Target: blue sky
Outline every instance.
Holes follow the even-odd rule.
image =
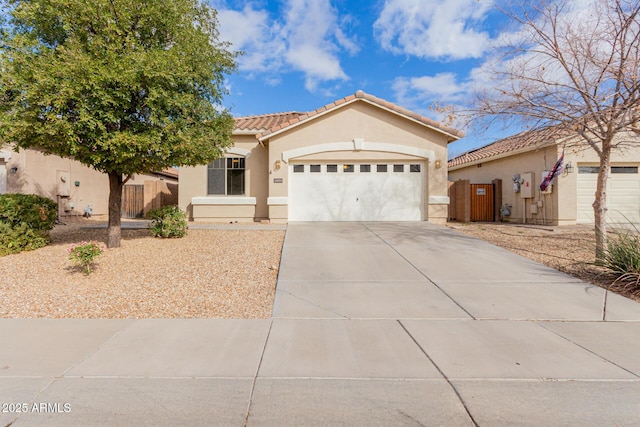
[[[227,79],[229,94],[224,104],[236,116],[241,116],[290,111],[310,111],[335,100],[362,90],[437,120],[441,119],[430,107],[433,103],[461,105],[469,98],[474,82],[474,70],[479,68],[488,54],[492,40],[499,36],[506,23],[489,0],[210,0],[210,4],[217,10],[220,23],[220,38],[231,42],[234,49],[246,52],[239,59],[239,71]],[[449,145],[450,156],[487,144],[508,134],[498,126],[482,133],[464,129],[468,137]]]

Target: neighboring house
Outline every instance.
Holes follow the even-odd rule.
[[[17,152],[6,146],[0,150],[0,194],[9,193],[36,194],[50,198],[58,203],[60,216],[84,215],[86,209],[94,215],[108,215],[108,206],[109,184],[107,175],[73,160],[53,155],[45,155],[38,150],[28,149]],[[178,169],[168,169],[157,173],[134,175],[127,183],[124,190],[123,217],[140,217],[153,208],[168,204],[178,204]]]
[[[447,144],[462,137],[463,133],[373,96],[360,91],[309,113],[294,112],[237,118],[233,138],[236,144],[227,150],[225,157],[204,166],[181,168],[179,205],[193,221],[236,221],[241,222],[267,220],[273,222],[302,221],[376,221],[385,220],[446,222],[448,203],[446,173]]]
[[[525,222],[553,225],[559,225],[594,222],[593,204],[595,196],[599,159],[596,153],[584,143],[577,145],[578,137],[573,133],[561,138],[552,139],[547,135],[548,129],[522,133],[493,143],[451,159],[448,163],[449,181],[469,180],[471,184],[489,184],[496,179],[501,180],[501,192],[495,196],[507,210],[502,209],[502,219],[506,221]],[[638,132],[631,131],[618,138],[626,142],[625,146],[613,150],[607,193],[608,221],[612,223],[640,222],[640,136]],[[555,179],[547,192],[541,192],[539,186],[547,170],[551,170],[565,148],[564,172]]]

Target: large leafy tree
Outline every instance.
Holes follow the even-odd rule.
[[[20,148],[36,148],[48,153],[72,158],[108,175],[110,189],[108,247],[120,246],[120,218],[122,187],[131,174],[162,170],[167,167],[204,164],[221,155],[224,148],[231,144],[232,116],[220,106],[225,93],[224,76],[235,70],[235,54],[227,44],[218,41],[216,12],[198,0],[10,0],[6,5],[8,20],[3,32],[0,81],[0,129],[2,138]]]
[[[598,155],[600,162],[594,208],[596,244],[596,257],[601,258],[606,250],[607,209],[606,191],[612,151],[638,141],[624,137],[640,124],[640,2],[636,0],[593,0],[582,2],[567,0],[515,0],[509,3],[512,7],[503,9],[518,30],[501,37],[492,61],[488,62],[484,69],[488,78],[479,94],[475,118],[513,118],[535,128],[546,128],[547,137],[558,139],[573,133],[573,147],[591,149]]]

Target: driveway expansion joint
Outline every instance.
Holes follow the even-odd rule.
[[[392,245],[388,242],[381,236],[373,230],[371,230],[367,225],[363,224],[363,226],[381,240],[384,244],[390,248],[400,257],[406,262],[417,272],[422,276],[430,283],[434,285],[438,290],[448,298],[457,306],[468,315],[471,319],[475,320],[475,316],[474,316],[462,306],[429,277],[425,274],[403,255]]]
[[[580,344],[565,336],[558,332],[548,328],[543,325],[542,322],[533,322],[542,328],[550,332],[572,344],[582,349],[604,361],[640,379],[640,375],[612,361],[590,349]]]
[[[429,355],[412,334],[408,330],[400,320],[396,320],[400,326],[429,361],[432,364],[454,392],[469,418],[475,427],[479,427],[479,425],[474,418],[469,409],[467,405],[459,392],[455,386],[447,376],[442,370]]]
[[[269,326],[262,349],[259,361],[252,382],[248,401],[247,408],[244,420],[244,427],[247,427],[249,420],[251,408],[253,401],[253,397],[257,380],[264,357],[264,356],[269,339],[273,325],[273,318],[270,322]]]
[[[302,298],[288,291],[282,290],[278,290],[276,287],[276,291],[278,294],[278,292],[286,294],[300,301],[302,301],[313,306],[318,308],[329,312],[335,314],[339,316],[343,319],[351,319],[351,318],[336,311],[326,307],[324,307],[309,300],[304,298]]]

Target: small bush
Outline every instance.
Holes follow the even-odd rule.
[[[54,227],[57,216],[57,204],[48,198],[35,195],[11,194],[1,194],[0,199],[0,256],[17,253],[26,250],[34,250],[45,246],[50,242],[49,231]]]
[[[91,267],[98,256],[104,252],[105,248],[104,244],[93,241],[82,241],[81,243],[75,244],[68,249],[68,258],[74,265],[82,267],[83,271],[87,275],[91,273]]]
[[[628,230],[616,232],[614,237],[608,239],[608,247],[603,260],[603,266],[612,272],[617,278],[615,282],[625,285],[628,289],[630,287],[637,291],[640,286],[640,237],[638,230],[632,231]]]
[[[48,233],[38,230],[34,230],[23,223],[16,226],[12,226],[8,223],[0,221],[0,256],[18,253],[27,250],[34,250],[46,246],[50,241]]]
[[[0,222],[6,222],[13,226],[21,224],[25,224],[30,228],[36,230],[49,231],[54,227],[57,216],[57,204],[52,200],[48,198],[36,195],[28,194],[2,194],[0,197]]]
[[[172,205],[153,210],[148,213],[147,217],[152,220],[149,226],[151,232],[154,237],[171,238],[179,238],[184,237],[187,233],[187,226],[186,213],[182,211],[176,206]]]

